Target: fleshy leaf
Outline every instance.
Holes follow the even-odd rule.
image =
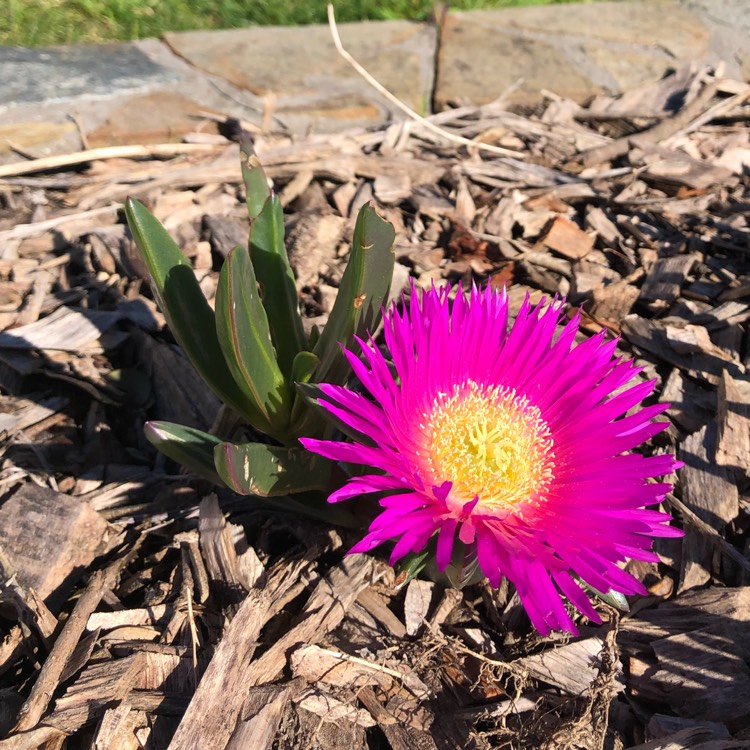
[[[278,198],[270,188],[263,169],[258,158],[253,152],[250,139],[246,137],[241,141],[240,154],[242,172],[246,190],[246,201],[251,225],[249,245],[250,255],[256,277],[262,291],[262,300],[266,313],[280,368],[285,375],[289,377],[295,356],[308,347],[302,324],[294,275],[290,266],[284,242],[285,234],[283,210]]]
[[[295,358],[292,365],[291,380],[292,384],[304,384],[309,382],[313,376],[319,364],[319,360],[317,356],[311,352],[299,352]],[[308,401],[299,391],[295,391],[291,419],[292,424],[295,425],[305,414],[308,405]]]
[[[420,574],[427,566],[434,551],[430,550],[421,550],[423,551],[410,553],[401,559],[397,567],[396,584],[397,588],[401,589]]]
[[[396,235],[392,225],[378,216],[370,204],[362,207],[357,218],[351,252],[330,317],[314,348],[314,353],[322,360],[315,375],[316,381],[323,382],[344,383],[350,371],[340,350],[340,344],[348,346],[354,334],[363,335],[368,331],[373,332],[380,322],[381,310],[386,300],[392,280],[394,261],[392,246]]]
[[[222,443],[221,439],[197,429],[165,421],[149,421],[144,426],[144,433],[149,442],[165,455],[184,466],[197,475],[209,480],[218,485],[224,484],[216,471],[214,463],[214,450],[216,446]]]
[[[214,458],[216,470],[227,485],[236,492],[243,495],[253,494],[263,497],[273,497],[326,488],[332,467],[332,463],[301,448],[287,448],[258,443],[237,444],[224,442],[214,448]]]
[[[216,328],[223,355],[230,370],[243,392],[246,404],[244,413],[255,427],[284,441],[290,413],[290,392],[276,360],[276,354],[272,345],[265,311],[259,297],[253,266],[246,248],[236,247],[227,257],[221,270],[216,295]]]
[[[216,332],[214,313],[204,296],[188,260],[162,225],[141,203],[129,198],[124,206],[130,228],[151,276],[153,293],[163,312],[174,336],[200,375],[219,398],[243,414],[244,397],[225,362]]]
[[[630,606],[625,595],[612,589],[606,592],[602,592],[584,581],[581,581],[586,588],[602,601],[616,609],[626,613],[630,611]]]
[[[293,362],[291,374],[291,379],[293,383],[306,383],[310,381],[319,363],[319,359],[314,353],[305,351],[298,354],[295,358]]]

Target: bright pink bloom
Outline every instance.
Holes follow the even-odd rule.
[[[601,621],[574,575],[599,590],[627,594],[646,593],[642,584],[617,565],[627,558],[658,561],[651,549],[652,537],[681,535],[664,513],[643,508],[659,502],[671,486],[646,479],[669,474],[679,465],[671,455],[647,457],[629,451],[661,431],[668,423],[651,421],[667,407],[660,403],[624,416],[653,391],[654,383],[637,380],[640,367],[614,356],[616,344],[602,333],[574,346],[578,317],[560,328],[562,301],[525,303],[509,331],[507,293],[474,289],[468,299],[460,293],[451,305],[447,288],[422,293],[412,287],[411,301],[401,312],[396,305],[385,315],[385,341],[397,373],[395,377],[375,343],[358,340],[364,358],[346,350],[348,361],[371,398],[342,387],[322,384],[321,405],[361,437],[356,443],[303,439],[305,447],[330,459],[373,466],[379,473],[355,477],[328,498],[333,503],[367,493],[384,492],[381,512],[352,552],[365,552],[389,540],[396,540],[390,564],[408,553],[421,550],[435,534],[437,567],[447,568],[458,536],[494,587],[506,576],[515,586],[534,626],[544,635],[554,628],[575,632],[575,626],[562,601],[561,594],[592,621]]]

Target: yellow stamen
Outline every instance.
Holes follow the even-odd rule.
[[[488,510],[512,509],[519,502],[535,499],[542,499],[553,476],[554,463],[553,442],[551,433],[538,408],[510,388],[481,386],[472,380],[454,387],[451,392],[438,394],[424,418],[423,428],[426,439],[425,456],[436,485],[449,479],[453,484],[451,499],[463,504],[479,496],[478,508]]]

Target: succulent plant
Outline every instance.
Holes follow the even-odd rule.
[[[204,296],[188,260],[161,223],[138,200],[128,199],[125,206],[128,223],[150,274],[152,290],[174,336],[208,387],[252,428],[258,439],[252,442],[235,443],[191,427],[164,421],[146,422],[145,435],[157,449],[196,474],[241,494],[269,498],[304,498],[304,507],[322,512],[334,464],[329,460],[306,451],[299,443],[299,437],[323,438],[332,430],[314,402],[298,385],[321,382],[343,384],[351,377],[351,367],[341,349],[377,328],[392,282],[394,229],[369,204],[362,207],[357,217],[350,256],[327,325],[308,336],[303,328],[294,276],[285,248],[283,209],[248,138],[239,144],[250,229],[248,245],[232,249],[221,268],[214,311]]]

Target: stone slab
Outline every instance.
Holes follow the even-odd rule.
[[[118,94],[142,91],[159,83],[176,83],[177,75],[156,63],[134,45],[119,43],[29,49],[17,47],[0,47],[0,74],[3,84],[0,88],[0,110],[20,104],[42,102],[46,104],[59,103],[84,96],[88,98],[109,98]]]
[[[195,32],[172,33],[165,35],[165,40],[176,53],[196,67],[260,97],[273,95],[276,116],[293,132],[333,132],[352,127],[376,125],[393,118],[402,119],[401,113],[353,70],[336,51],[329,28],[323,24],[301,27],[259,27],[220,31],[211,33]],[[405,21],[386,21],[340,24],[339,31],[344,47],[388,90],[419,113],[429,112],[433,83],[436,46],[436,29],[430,25]]]
[[[685,61],[714,64],[723,63],[729,76],[747,77],[750,73],[750,41],[746,30],[750,25],[750,4],[742,0],[642,0],[638,2],[598,2],[561,6],[537,6],[450,13],[447,17],[440,45],[435,101],[437,109],[453,101],[469,100],[475,103],[487,103],[506,93],[509,104],[533,106],[540,101],[543,88],[581,102],[597,93],[617,94],[656,80]]]
[[[201,112],[228,114],[259,123],[262,115],[262,100],[195,69],[170,51],[162,41],[151,39],[131,43],[25,50],[16,55],[12,48],[0,48],[0,79],[13,78],[13,85],[0,102],[0,163],[18,161],[17,148],[38,157],[81,150],[85,144],[90,147],[179,141],[185,133],[198,130],[216,132],[215,123],[199,116]]]

